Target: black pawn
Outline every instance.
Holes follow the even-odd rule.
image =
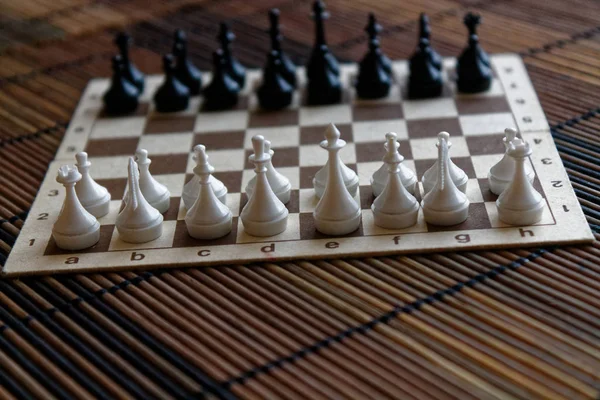
[[[274,50],[269,53],[267,64],[264,70],[263,77],[263,81],[257,92],[258,97],[261,107],[265,109],[281,109],[290,105],[293,97],[294,89],[288,81],[282,76],[282,65],[280,57],[281,56]]]
[[[219,39],[227,72],[238,84],[240,88],[244,88],[246,71],[243,65],[232,55],[231,44],[235,38],[235,34],[231,31],[226,23],[221,23],[218,38]]]
[[[431,45],[431,29],[428,16],[424,13],[421,12],[419,22],[419,39],[427,39],[430,44],[430,48],[431,62],[438,70],[442,70],[442,57],[435,50]]]
[[[465,15],[463,22],[467,27],[469,35],[469,40],[473,35],[477,35],[477,27],[481,22],[481,16],[470,12]],[[480,48],[480,57],[487,66],[491,67],[491,63],[488,54]]]
[[[198,95],[201,91],[202,85],[201,73],[191,62],[188,58],[187,47],[187,42],[185,34],[182,30],[177,30],[175,33],[175,42],[173,48],[173,53],[176,58],[175,77],[181,82],[186,86],[187,86],[192,96]]]
[[[313,3],[313,10],[312,17],[315,22],[315,44],[307,68],[313,63],[313,59],[319,59],[321,56],[322,47],[327,45],[325,37],[324,21],[329,18],[329,13],[325,10],[325,6],[323,2],[318,0]],[[326,63],[328,67],[334,75],[339,76],[339,65],[337,60],[333,54],[329,51],[328,51],[325,58]]]
[[[420,99],[440,96],[443,88],[443,84],[441,72],[431,61],[431,49],[427,39],[420,39],[418,51],[410,58],[410,68],[408,95],[410,99]]]
[[[457,86],[459,91],[465,93],[477,93],[486,91],[490,88],[492,80],[492,71],[489,64],[489,59],[487,55],[481,48],[479,44],[479,40],[477,34],[470,34],[468,47],[463,52],[458,59],[456,68],[458,77]],[[474,32],[474,26],[472,31],[471,26],[467,25],[470,32]],[[475,26],[478,22],[478,16],[475,16],[477,19]],[[465,18],[465,24],[467,24],[467,18]],[[472,19],[468,21],[472,24]]]
[[[369,40],[370,45],[374,39],[378,41],[379,35],[383,29],[381,25],[377,21],[373,13],[369,13],[368,22],[367,26],[365,27]],[[388,75],[392,76],[392,63],[390,59],[382,52],[378,45],[379,49],[378,54],[380,64],[385,71]],[[367,58],[371,51],[370,49]]]
[[[139,90],[130,81],[125,78],[123,64],[121,56],[117,55],[112,58],[112,63],[113,75],[110,87],[103,97],[105,112],[110,115],[119,115],[131,113],[135,111],[138,105],[138,98],[140,94]]]
[[[279,10],[274,8],[269,11],[270,28],[269,32],[271,40],[271,50],[278,53],[281,64],[281,69],[280,67],[281,74],[289,83],[292,87],[296,88],[296,66],[281,48],[281,43],[283,39],[283,36],[280,31],[279,16],[280,15]]]
[[[122,61],[124,70],[123,73],[124,77],[127,79],[137,87],[140,93],[144,91],[144,76],[135,66],[131,61],[129,57],[129,48],[131,43],[131,39],[129,35],[123,32],[118,33],[115,39],[115,43],[119,49],[120,54]]]
[[[369,47],[369,51],[360,64],[359,69],[359,73],[356,85],[357,93],[359,97],[367,99],[375,99],[384,97],[388,95],[392,83],[390,75],[385,69],[381,60],[381,51],[377,39],[371,39]]]
[[[314,53],[310,64],[307,69],[308,83],[308,104],[313,105],[322,105],[339,103],[341,101],[342,87],[338,75],[332,71],[327,62],[327,57],[329,51],[326,45],[322,45],[318,52]]]
[[[174,57],[169,54],[164,56],[163,57],[163,65],[165,76],[165,80],[154,95],[154,100],[157,112],[173,112],[182,111],[188,108],[190,95],[189,89],[175,77]]]
[[[240,87],[238,83],[232,78],[226,70],[226,66],[223,53],[220,49],[213,53],[213,77],[210,84],[204,91],[205,102],[203,107],[208,110],[222,110],[231,108],[237,104]]]

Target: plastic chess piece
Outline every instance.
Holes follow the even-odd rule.
[[[325,36],[324,21],[329,18],[329,13],[325,10],[325,6],[323,2],[318,0],[313,3],[313,10],[312,17],[315,22],[315,44],[310,58],[308,63],[307,70],[310,69],[313,63],[322,64],[321,58],[323,57],[325,64],[334,76],[339,77],[340,70],[339,69],[339,64],[336,58],[328,49]],[[323,45],[327,50],[323,56]]]
[[[209,85],[204,91],[204,95],[205,99],[204,106],[207,110],[222,110],[234,107],[238,101],[238,94],[240,87],[235,79],[233,79],[226,70],[222,50],[218,50],[213,53],[213,77]]]
[[[370,180],[373,194],[374,196],[378,196],[381,194],[388,183],[389,177],[389,166],[385,159],[391,159],[388,153],[393,150],[397,155],[393,157],[400,160],[397,168],[394,169],[398,171],[399,178],[402,184],[410,194],[414,194],[417,181],[417,177],[413,171],[402,163],[404,158],[399,152],[400,143],[397,140],[397,134],[393,132],[390,132],[385,135],[386,139],[384,146],[386,153],[383,160],[384,162],[378,170],[374,172]],[[392,143],[394,147],[391,150],[388,145]]]
[[[175,42],[173,48],[173,54],[176,58],[175,77],[189,89],[190,95],[195,96],[201,92],[202,84],[202,78],[201,73],[188,58],[187,39],[183,30],[179,29],[175,31]]]
[[[355,231],[359,227],[361,220],[361,209],[357,202],[347,189],[344,183],[343,171],[338,152],[347,144],[344,140],[340,139],[340,131],[331,123],[325,132],[326,139],[319,144],[322,148],[328,151],[328,161],[326,166],[328,169],[328,177],[324,192],[318,203],[313,214],[314,218],[315,227],[319,232],[330,235],[341,235],[348,234]]]
[[[170,204],[170,193],[166,186],[156,181],[149,171],[151,161],[148,157],[148,152],[144,149],[140,149],[136,151],[136,162],[139,168],[139,186],[142,193],[147,202],[153,207],[157,209],[161,214],[166,212],[169,208]]]
[[[291,194],[291,184],[288,178],[278,172],[274,167],[272,163],[274,152],[271,148],[271,144],[269,140],[264,140],[264,151],[270,155],[270,159],[265,164],[267,170],[266,174],[268,183],[275,194],[280,201],[285,204],[289,202]],[[255,175],[248,183],[245,189],[247,196],[251,198],[256,182],[257,178]]]
[[[144,76],[132,62],[129,56],[129,49],[132,41],[130,36],[122,31],[116,35],[115,43],[118,47],[123,64],[123,76],[128,80],[142,93],[144,89]]]
[[[513,178],[515,170],[515,163],[514,158],[508,155],[509,145],[517,136],[517,131],[511,128],[507,128],[505,131],[505,137],[502,139],[506,150],[504,155],[500,161],[493,166],[491,168],[488,174],[488,180],[490,191],[499,196],[509,185]],[[536,175],[534,172],[527,161],[524,164],[527,178],[532,184]]]
[[[533,153],[529,144],[520,139],[515,139],[509,143],[508,155],[514,159],[515,167],[514,176],[510,184],[500,195],[496,202],[499,220],[509,225],[531,225],[540,221],[544,210],[545,202],[541,195],[534,188],[527,175],[525,167],[526,159]]]
[[[210,181],[211,174],[214,172],[214,168],[208,163],[208,155],[207,157],[204,145],[198,145],[193,148],[197,164],[193,172],[198,178],[198,189],[197,196],[192,206],[186,214],[185,221],[188,232],[193,238],[200,239],[215,239],[226,235],[232,230],[232,214],[228,207],[216,197]]]
[[[280,57],[277,51],[273,50],[268,57],[268,61],[263,73],[263,78],[261,86],[257,89],[257,94],[261,107],[265,109],[269,109],[273,110],[285,108],[291,104],[293,98],[294,90],[293,86],[285,79],[282,73],[282,65]]]
[[[475,33],[475,28],[479,21],[479,16],[469,13],[465,18],[465,23],[468,27],[470,33],[468,46],[458,58],[456,68],[458,77],[457,86],[459,91],[465,93],[477,93],[486,91],[490,88],[492,80],[492,71],[490,65],[488,56],[479,45],[479,38]]]
[[[184,186],[182,196],[184,204],[187,210],[190,210],[197,197],[200,184],[200,178],[198,175],[194,175]],[[223,204],[227,204],[226,201],[228,190],[226,186],[221,181],[214,177],[211,173],[208,179],[215,194],[215,195]],[[202,145],[196,145],[194,148],[194,153],[193,160],[197,163],[201,161],[206,162],[214,171],[214,168],[208,164],[208,155],[205,154],[203,160],[199,160],[197,157],[198,152],[201,151],[199,146],[206,148]]]
[[[376,39],[379,42],[379,35],[383,29],[381,25],[377,21],[375,17],[374,13],[369,13],[368,22],[367,26],[365,28],[369,39],[369,43]],[[393,75],[392,63],[390,59],[382,52],[378,45],[379,51],[378,58],[379,62],[384,70],[391,78]]]
[[[140,188],[138,167],[133,158],[134,157],[130,157],[128,167],[128,189],[126,195],[127,200],[124,207],[116,218],[116,226],[120,239],[125,242],[132,243],[145,243],[159,238],[162,234],[162,230],[163,216],[158,210],[150,205],[144,197]]]
[[[435,186],[424,196],[422,203],[425,221],[433,225],[447,226],[459,224],[468,218],[470,204],[466,195],[456,187],[451,178],[450,169],[450,161],[448,153],[448,142],[447,137],[442,136],[438,144],[437,179]]]
[[[124,77],[124,69],[122,59],[118,54],[112,58],[112,64],[113,74],[110,87],[103,97],[104,109],[108,115],[120,115],[132,113],[138,108],[138,98],[140,94],[139,89]]]
[[[419,204],[412,194],[407,191],[400,178],[400,168],[403,158],[397,151],[398,144],[395,134],[388,133],[386,136],[386,153],[383,160],[386,167],[388,176],[387,183],[381,193],[374,201],[371,207],[374,217],[374,224],[380,227],[390,229],[403,229],[416,224],[418,216]]]
[[[356,196],[359,185],[359,179],[355,171],[346,166],[339,157],[337,154],[338,159],[335,163],[340,167],[342,178],[344,185],[352,197]],[[319,198],[321,198],[325,190],[329,176],[330,166],[329,168],[330,159],[326,163],[315,175],[313,179],[313,186],[315,191],[315,195]],[[340,132],[334,124],[330,124],[325,131],[325,137],[334,136],[340,136]],[[336,133],[331,133],[332,130]],[[341,141],[345,144],[345,141]]]
[[[154,96],[155,107],[158,112],[175,112],[182,111],[188,108],[189,105],[190,91],[175,75],[175,70],[173,57],[171,54],[163,56],[163,65],[165,76],[164,82],[158,89]]]
[[[81,179],[75,187],[76,192],[80,202],[87,211],[97,218],[101,217],[108,214],[110,204],[111,196],[107,189],[96,182],[94,180],[91,176],[89,171],[91,163],[88,159],[88,154],[84,152],[80,152],[76,154],[77,167],[82,176]]]
[[[93,246],[99,241],[100,235],[100,224],[94,216],[84,209],[76,194],[75,185],[82,177],[75,166],[71,165],[64,165],[59,168],[56,180],[64,186],[66,191],[65,199],[59,215],[53,226],[52,235],[57,246],[62,249],[67,250],[82,250]]]
[[[294,89],[296,86],[296,67],[295,65],[283,50],[281,44],[283,40],[283,36],[281,33],[280,28],[279,17],[280,13],[278,9],[274,8],[269,11],[270,30],[269,31],[271,42],[271,50],[278,52],[281,65],[280,73]]]
[[[226,72],[238,83],[240,88],[244,88],[246,76],[246,71],[244,67],[233,55],[231,47],[231,43],[235,40],[236,36],[225,22],[221,22],[218,37],[221,47]]]
[[[443,88],[443,83],[441,71],[433,64],[430,45],[427,39],[422,38],[419,42],[419,48],[411,58],[409,64],[410,73],[409,77],[408,94],[409,98],[413,99],[417,99],[437,97],[441,95]]]
[[[369,51],[360,63],[359,68],[359,73],[356,84],[357,95],[361,98],[370,99],[374,99],[386,97],[389,93],[392,84],[392,80],[389,74],[385,69],[381,58],[382,54],[377,39],[371,39],[369,46]]]
[[[442,70],[443,65],[443,61],[441,56],[435,50],[431,45],[431,29],[429,19],[425,13],[421,13],[419,20],[419,39],[427,39],[430,44],[430,52],[431,62],[438,70]]]
[[[310,63],[307,68],[308,86],[307,84],[308,96],[308,104],[313,105],[323,105],[339,103],[342,97],[342,87],[338,75],[334,73],[328,65],[327,58],[330,53],[326,45],[322,45],[319,50],[314,50]]]
[[[468,12],[464,17],[463,21],[467,28],[469,37],[476,35],[477,37],[477,28],[481,21],[481,16],[470,12]],[[481,49],[479,53],[482,62],[491,68],[491,64],[489,56],[486,52]]]
[[[457,188],[464,193],[466,193],[466,189],[469,178],[464,171],[454,164],[449,157],[448,164],[448,172],[452,181]],[[439,159],[425,172],[421,180],[423,185],[424,192],[427,193],[435,186],[438,180],[439,166]],[[439,150],[442,140],[446,142],[449,150],[452,145],[449,139],[449,133],[445,132],[440,132],[438,135],[438,141],[436,144]]]
[[[243,209],[240,215],[245,232],[253,236],[273,236],[283,232],[287,228],[288,211],[284,204],[279,200],[271,188],[267,179],[267,169],[266,165],[272,156],[264,150],[264,137],[257,135],[252,138],[254,153],[248,159],[255,164],[256,182],[252,196],[249,197],[248,202]]]

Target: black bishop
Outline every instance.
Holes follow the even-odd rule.
[[[231,77],[228,72],[226,66],[223,52],[219,49],[213,53],[213,77],[209,85],[205,88],[204,93],[205,100],[204,104],[204,108],[208,110],[222,110],[231,108],[237,104],[240,87],[236,80]]]
[[[279,19],[280,13],[278,9],[274,8],[269,11],[269,16],[270,26],[269,33],[271,41],[271,51],[275,51],[278,53],[281,64],[281,69],[280,67],[281,74],[294,89],[296,86],[296,66],[282,49],[281,44],[284,36],[281,33]],[[270,52],[268,56],[270,58]]]
[[[294,89],[288,81],[283,77],[282,70],[282,65],[280,56],[277,51],[272,50],[268,56],[268,61],[263,73],[263,79],[262,84],[257,91],[259,101],[262,108],[267,109],[281,109],[290,105],[294,94]]]
[[[136,67],[131,61],[129,55],[129,48],[132,41],[130,36],[123,32],[121,32],[116,35],[115,42],[119,50],[122,61],[123,67],[123,76],[136,86],[141,93],[144,89],[144,76]]]
[[[127,79],[125,78],[123,61],[120,55],[115,55],[112,59],[112,66],[113,74],[110,87],[104,95],[103,97],[104,105],[104,111],[110,115],[119,115],[131,113],[135,111],[138,105],[138,99],[140,92],[136,86]]]
[[[357,95],[362,98],[369,99],[375,99],[384,97],[388,95],[392,82],[391,76],[386,70],[382,61],[382,56],[378,40],[372,38],[369,45],[369,51],[360,63],[359,69],[359,73],[356,84]]]
[[[236,36],[225,22],[221,22],[218,37],[220,44],[227,73],[238,83],[240,89],[244,87],[246,75],[245,67],[232,55],[231,43],[235,40]]]
[[[441,95],[443,87],[441,71],[432,63],[431,50],[428,39],[420,39],[418,49],[411,58],[409,64],[409,78],[408,97],[412,99],[418,99],[436,97]]]
[[[163,84],[159,87],[154,96],[155,107],[158,112],[175,112],[185,110],[189,106],[190,91],[183,83],[176,78],[175,74],[174,59],[172,55],[168,54],[168,55],[163,56],[163,66],[165,77]]]
[[[188,87],[191,96],[196,96],[201,92],[202,84],[202,79],[200,71],[195,67],[188,57],[187,40],[184,30],[179,29],[174,32],[174,36],[173,54],[176,58],[175,75],[178,80]]]
[[[479,39],[476,33],[476,28],[480,21],[480,16],[468,12],[463,20],[469,31],[469,40],[468,45],[458,59],[456,68],[458,77],[457,86],[459,91],[465,93],[477,93],[486,91],[490,88],[492,80],[492,72],[489,57],[479,44]]]

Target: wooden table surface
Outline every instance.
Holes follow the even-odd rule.
[[[473,399],[496,398],[597,398],[600,390],[600,242],[588,246],[354,259],[128,273],[87,274],[0,281],[0,399],[13,398],[324,398]],[[279,7],[288,51],[296,63],[304,63],[314,41],[309,2],[277,0],[255,1],[223,0],[152,2],[137,0],[20,0],[1,0],[0,11],[0,263],[4,263],[65,130],[83,88],[92,77],[109,76],[113,34],[124,27],[135,39],[132,55],[140,69],[148,73],[160,73],[160,55],[169,51],[173,29],[184,28],[188,33],[191,58],[202,68],[208,70],[219,20],[229,21],[237,36],[236,53],[244,65],[262,66],[268,48],[266,10]],[[462,15],[470,9],[484,16],[479,36],[486,51],[521,53],[552,129],[554,139],[592,230],[600,232],[600,177],[598,133],[600,128],[600,2],[579,0],[515,1],[410,0],[350,1],[328,1],[331,18],[327,23],[329,45],[340,61],[357,61],[367,46],[363,30],[368,12],[374,12],[385,29],[381,45],[390,58],[405,59],[414,51],[418,16],[423,10],[431,16],[434,47],[444,56],[456,56],[466,44]]]

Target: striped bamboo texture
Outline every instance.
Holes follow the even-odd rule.
[[[389,257],[210,268],[63,276],[0,281],[0,398],[140,398],[227,398],[568,399],[596,399],[600,392],[600,241],[588,246]],[[288,52],[299,64],[305,61],[313,41],[308,2],[275,0],[261,2],[204,0],[167,2],[70,0],[0,1],[0,5],[0,151],[0,264],[5,261],[87,80],[108,75],[114,30],[125,25],[137,42],[132,56],[144,72],[159,73],[161,53],[169,51],[172,31],[180,27],[188,30],[191,55],[201,68],[210,68],[210,51],[215,47],[216,21],[228,19],[237,33],[236,52],[245,64],[259,67],[265,60],[267,8],[280,7]],[[391,58],[407,58],[414,49],[418,14],[427,10],[432,20],[434,46],[444,55],[456,55],[464,46],[466,34],[460,18],[469,9],[483,14],[482,43],[489,52],[518,52],[523,56],[571,181],[592,229],[600,233],[600,143],[600,14],[597,2],[578,0],[515,1],[391,0],[349,2],[338,0],[327,2],[332,15],[326,27],[331,47],[340,60],[358,60],[366,48],[363,30],[367,12],[374,11],[386,29],[382,37],[383,48]]]

